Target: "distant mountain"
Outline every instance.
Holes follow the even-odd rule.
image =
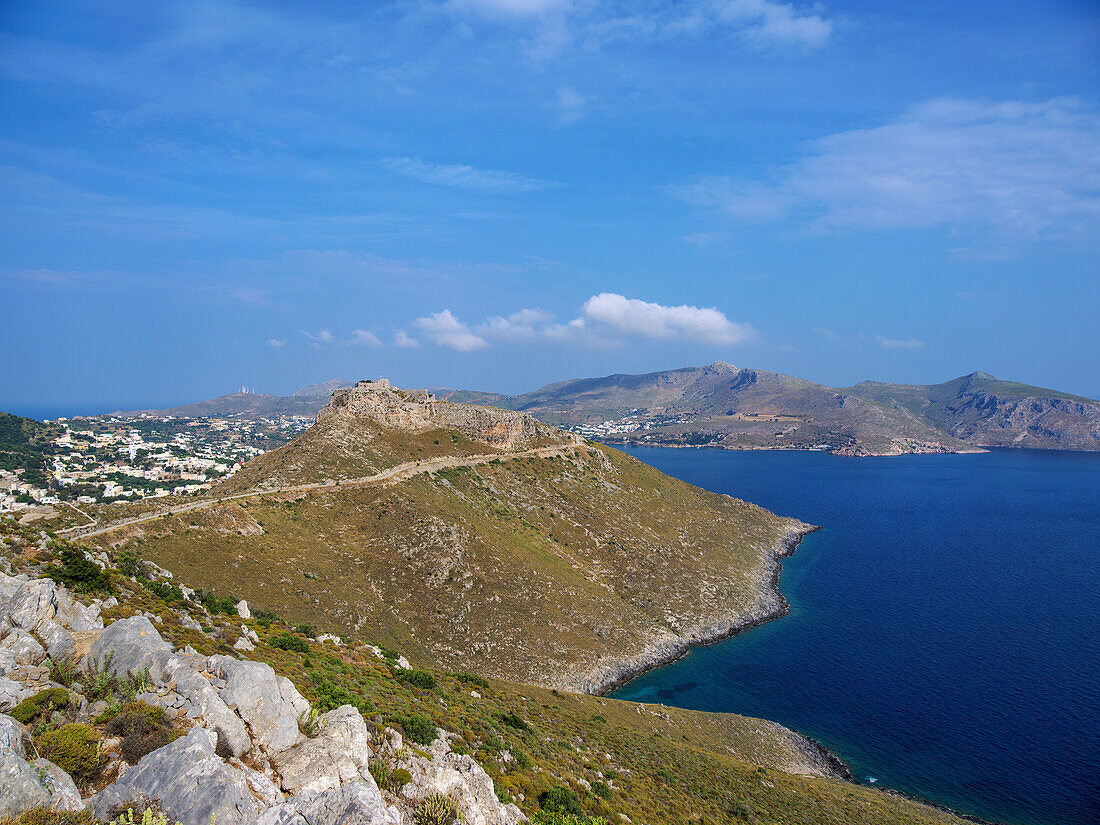
[[[525,411],[547,422],[579,430],[604,442],[673,446],[706,445],[740,449],[820,449],[844,455],[885,455],[920,452],[966,452],[992,445],[1077,450],[1100,450],[1100,401],[1002,380],[980,372],[940,384],[925,386],[865,382],[849,388],[836,389],[778,373],[735,367],[721,360],[706,367],[556,382],[528,394],[503,398],[466,392],[463,399]]]
[[[880,403],[900,406],[952,436],[974,445],[1094,451],[1100,449],[1100,401],[1000,379],[982,371],[974,373],[936,385],[904,385],[865,381],[843,391]]]
[[[120,412],[115,415],[134,416],[140,414],[183,417],[210,417],[233,416],[248,418],[260,418],[281,415],[312,417],[324,407],[334,389],[349,386],[353,383],[334,379],[329,381],[309,385],[298,390],[289,396],[255,393],[236,392],[205,401],[190,403],[171,408]]]

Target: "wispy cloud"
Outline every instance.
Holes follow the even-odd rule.
[[[411,349],[420,349],[421,345],[420,341],[410,336],[405,330],[400,329],[395,331],[394,336],[394,345],[400,348]]]
[[[552,313],[533,308],[523,309],[506,316],[491,316],[476,324],[467,324],[448,309],[415,320],[414,324],[432,344],[463,352],[482,350],[497,342],[546,342],[601,347],[619,344],[632,339],[676,341],[713,345],[737,345],[753,340],[758,333],[751,325],[732,321],[719,309],[686,305],[668,306],[626,297],[615,293],[600,293],[589,298],[582,307],[579,315],[566,323],[557,322]]]
[[[330,330],[322,328],[315,334],[311,333],[303,329],[298,331],[307,339],[311,346],[318,347],[324,345],[333,343],[335,339]]]
[[[367,330],[357,329],[352,332],[352,336],[347,343],[353,345],[360,345],[374,347],[381,347],[383,342],[373,333]]]
[[[276,348],[280,348],[285,346],[286,341],[273,338],[266,340],[269,347]]]
[[[532,178],[513,172],[478,168],[465,164],[434,164],[410,157],[385,158],[379,163],[396,173],[428,183],[455,188],[494,194],[515,194],[543,189],[554,184],[547,181]]]
[[[876,335],[877,342],[883,347],[895,349],[919,349],[925,346],[924,342],[916,338],[902,339],[897,339],[885,337],[881,335]]]
[[[916,107],[891,123],[872,128],[843,132],[811,142],[804,156],[765,179],[749,180],[719,176],[701,176],[667,191],[696,206],[719,210],[740,221],[768,221],[785,217],[803,219],[822,229],[915,229],[939,227],[992,236],[999,249],[1026,240],[1100,232],[1100,114],[1074,99],[1056,99],[1037,103],[936,100]]]

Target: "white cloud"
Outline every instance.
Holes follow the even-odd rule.
[[[549,182],[528,177],[509,171],[479,169],[465,164],[434,164],[408,157],[384,158],[380,163],[392,171],[427,183],[494,194],[514,194],[542,189],[554,185]]]
[[[489,16],[510,16],[517,17],[536,16],[560,9],[566,5],[565,0],[451,0],[446,4],[449,8],[459,11],[472,11]]]
[[[666,306],[630,298],[614,293],[602,293],[587,299],[579,316],[565,323],[557,322],[553,314],[540,309],[523,309],[506,316],[490,316],[477,325],[469,325],[447,310],[413,321],[433,344],[464,352],[483,349],[495,342],[549,342],[594,347],[618,345],[632,339],[679,341],[715,345],[732,345],[748,342],[756,337],[756,330],[748,324],[732,322],[719,309],[690,306]]]
[[[448,308],[429,316],[416,319],[414,323],[433,344],[461,352],[470,352],[489,347],[488,341],[476,334],[464,323],[451,313]]]
[[[268,345],[274,348],[280,348],[284,346],[286,342],[282,340],[272,338],[267,340]]]
[[[877,335],[876,339],[881,346],[889,348],[906,349],[916,349],[924,347],[924,342],[916,338],[904,339],[895,339]]]
[[[347,343],[355,345],[363,345],[373,347],[381,347],[382,343],[376,335],[368,330],[357,329],[353,331],[351,339]]]
[[[582,317],[586,325],[606,328],[626,335],[665,340],[676,339],[712,344],[741,344],[755,336],[752,326],[731,322],[720,310],[687,305],[668,306],[625,297],[614,293],[602,293],[592,297],[584,304]]]
[[[833,24],[816,14],[802,14],[791,4],[769,0],[730,0],[712,4],[717,12],[717,18],[737,29],[747,38],[763,44],[795,44],[812,48],[823,46],[832,34]]]
[[[315,335],[303,329],[299,331],[309,342],[313,347],[318,347],[324,344],[331,344],[335,340],[333,335],[329,329],[320,329]]]
[[[574,123],[584,118],[584,108],[589,99],[571,87],[563,87],[558,89],[556,97],[559,123],[567,124]]]
[[[403,329],[395,330],[394,339],[394,343],[397,347],[409,349],[418,349],[422,347],[420,341],[412,337]]]
[[[1033,103],[938,100],[920,105],[883,126],[838,133],[807,144],[805,155],[763,181],[704,175],[667,191],[691,204],[719,210],[739,220],[771,220],[788,216],[808,220],[819,228],[910,229],[941,227],[992,236],[989,240],[1000,252],[1023,239],[1095,234],[1100,224],[1100,114],[1072,98]]]

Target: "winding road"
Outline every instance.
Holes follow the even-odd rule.
[[[389,481],[400,481],[416,475],[454,468],[475,466],[501,461],[535,457],[545,458],[564,457],[584,445],[580,439],[571,444],[550,446],[515,452],[459,457],[442,457],[408,462],[389,468],[371,476],[345,480],[320,482],[285,487],[255,490],[211,499],[205,499],[110,523],[99,528],[96,524],[66,528],[57,532],[71,538],[87,538],[107,533],[121,528],[170,516],[204,509],[227,502],[266,495],[316,491],[377,484]]]

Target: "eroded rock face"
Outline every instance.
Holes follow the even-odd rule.
[[[21,628],[17,627],[10,631],[0,644],[0,649],[7,652],[16,665],[39,665],[46,657],[46,650],[34,637],[31,633]]]
[[[323,793],[307,792],[264,812],[257,821],[257,825],[400,825],[405,821],[395,807],[387,805],[374,782],[362,780],[347,784],[336,790]]]
[[[57,765],[44,758],[37,758],[32,764],[41,783],[46,790],[49,798],[48,806],[53,810],[64,811],[78,811],[84,808],[81,796],[72,778]]]
[[[299,721],[311,707],[287,678],[277,675],[269,665],[258,662],[237,660],[227,656],[211,656],[210,667],[227,682],[221,698],[229,699],[250,729],[253,741],[269,756],[273,756],[297,744],[303,737],[298,726]]]
[[[335,790],[345,783],[361,780],[375,784],[369,773],[371,735],[362,717],[356,708],[346,705],[322,715],[318,720],[315,735],[280,755],[275,761],[275,766],[282,778],[282,789],[294,794]]]
[[[416,432],[441,428],[456,430],[473,439],[488,443],[502,449],[521,449],[532,445],[539,437],[552,435],[555,431],[525,413],[495,408],[437,401],[431,392],[401,390],[377,382],[334,391],[328,404],[317,416],[317,422],[341,418],[362,419],[373,421],[388,428]]]
[[[44,806],[49,803],[50,795],[40,780],[36,769],[14,750],[0,749],[0,816],[16,816],[25,811],[35,807]]]
[[[197,726],[185,737],[145,756],[120,779],[95,796],[90,805],[96,814],[104,819],[112,808],[137,800],[155,801],[171,819],[185,825],[252,825],[260,815],[260,808],[251,785],[255,784],[262,788],[272,785],[264,776],[243,766],[230,765],[215,754],[216,734]]]
[[[413,800],[420,800],[434,793],[443,793],[456,801],[462,822],[468,825],[514,825],[527,819],[516,805],[500,803],[496,795],[491,778],[472,757],[466,754],[456,754],[450,751],[445,739],[441,735],[428,748],[431,758],[414,756],[403,761],[402,765],[411,773],[412,781],[403,789]]]

